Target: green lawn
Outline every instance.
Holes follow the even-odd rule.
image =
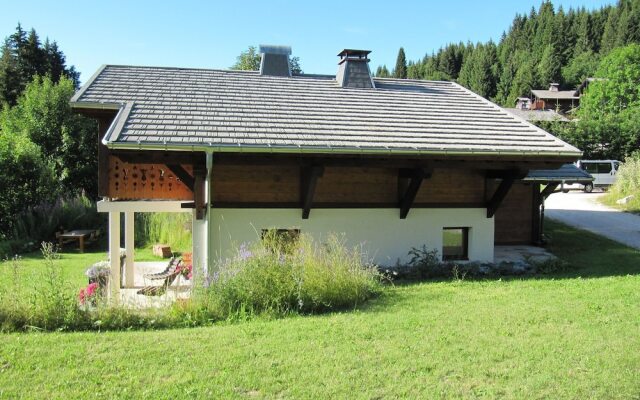
[[[359,311],[273,320],[261,320],[203,328],[142,332],[5,334],[0,336],[0,398],[363,398],[616,398],[637,399],[640,395],[640,253],[596,236],[555,223],[546,224],[553,238],[553,251],[576,267],[568,274],[532,278],[473,281],[435,281],[394,287]]]
[[[84,274],[85,270],[93,264],[108,258],[107,249],[102,245],[99,244],[84,250],[84,253],[80,253],[71,246],[66,246],[58,254],[59,259],[56,261],[62,268],[63,275],[66,281],[74,287],[80,288],[87,285],[87,278]],[[44,268],[43,259],[41,252],[37,251],[20,256],[20,275],[24,277],[22,283],[23,288],[28,290],[36,286],[40,280]],[[135,259],[138,261],[151,261],[162,260],[162,258],[153,255],[151,248],[135,249]],[[11,273],[7,273],[11,266],[11,261],[4,261],[0,263],[0,285],[6,285],[11,278]]]

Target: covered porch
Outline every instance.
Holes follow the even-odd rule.
[[[108,226],[109,236],[108,240],[110,273],[109,294],[111,300],[121,304],[139,307],[157,306],[169,303],[180,298],[188,298],[192,289],[194,279],[186,279],[182,274],[175,274],[172,280],[155,278],[150,275],[166,272],[169,266],[170,259],[159,261],[136,261],[135,248],[135,238],[136,234],[135,213],[192,213],[192,234],[191,263],[194,275],[206,271],[206,220],[196,218],[196,211],[189,207],[192,202],[184,201],[160,200],[140,200],[130,201],[102,200],[97,203],[98,211],[108,213]],[[157,293],[143,293],[147,288],[159,287],[166,286]]]

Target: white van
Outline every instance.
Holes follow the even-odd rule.
[[[594,187],[602,188],[604,190],[615,183],[617,176],[617,172],[621,162],[617,160],[579,160],[576,164],[576,166],[593,176],[594,180],[592,183],[585,184],[583,190],[588,193],[592,192]]]

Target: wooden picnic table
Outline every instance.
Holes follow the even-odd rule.
[[[97,231],[93,229],[86,229],[84,230],[74,230],[56,234],[57,238],[58,238],[60,247],[66,242],[75,240],[79,242],[79,249],[82,254],[84,251],[85,239],[94,239]]]

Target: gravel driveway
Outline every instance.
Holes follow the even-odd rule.
[[[596,193],[570,192],[568,193],[555,193],[550,196],[545,203],[545,216],[572,226],[604,236],[634,248],[640,249],[640,216],[619,211],[601,204],[596,200],[605,193]]]

